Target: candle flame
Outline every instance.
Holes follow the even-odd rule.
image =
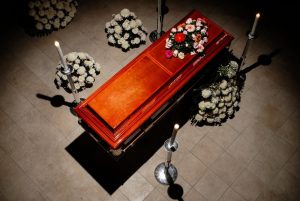
[[[60,45],[58,41],[55,41],[54,43],[56,47],[59,47]]]
[[[174,127],[176,130],[179,129],[179,124],[175,124]]]
[[[259,18],[260,17],[260,13],[257,13],[256,16],[256,18]]]

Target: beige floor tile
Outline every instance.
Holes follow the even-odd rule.
[[[151,192],[154,188],[145,178],[138,173],[136,173],[128,179],[120,188],[120,190],[128,199],[133,201],[136,200],[142,200],[146,198]]]
[[[298,172],[300,168],[300,153],[299,148],[287,162],[284,167],[286,171],[287,170],[290,173],[299,178],[299,176]]]
[[[299,134],[300,126],[298,121],[298,123],[296,122],[292,119],[288,119],[277,131],[276,134],[277,134],[290,143],[294,145],[300,145],[300,132]]]
[[[254,124],[246,128],[243,132],[231,145],[228,149],[228,152],[238,160],[242,162],[246,163],[250,162],[264,145],[268,139],[269,136],[272,135],[272,131],[271,131],[260,123],[256,122]]]
[[[121,193],[122,192],[118,190],[116,191],[111,195],[110,196],[107,201],[129,201],[127,197]]]
[[[182,159],[178,165],[176,164],[177,169],[180,175],[192,186],[198,182],[200,178],[204,175],[207,169],[207,167],[197,158],[192,154],[187,154],[185,158],[183,160]]]
[[[165,201],[169,199],[165,197],[160,191],[155,188],[144,200],[145,201]]]
[[[223,180],[226,184],[231,185],[237,177],[238,177],[245,167],[241,162],[237,160],[229,154],[226,152],[225,152],[210,166],[210,169]]]
[[[217,145],[212,139],[207,136],[195,145],[191,151],[192,153],[193,154],[198,158],[207,166],[208,166],[214,162],[224,151],[221,147],[222,146]]]
[[[1,193],[9,200],[32,200],[41,201],[46,200],[38,185],[32,181],[20,167],[8,156],[4,156],[0,162],[1,176],[0,183],[1,189]]]
[[[207,201],[207,199],[203,196],[196,190],[193,188],[184,196],[184,200],[189,201],[196,201],[194,200],[201,201]]]
[[[232,143],[239,135],[239,133],[235,130],[228,124],[224,123],[221,127],[217,127],[217,129],[213,129],[212,131],[208,133],[208,136],[215,142],[223,148],[225,149],[229,147]]]
[[[219,177],[209,170],[205,173],[205,174],[194,187],[197,191],[201,193],[206,199],[210,201],[214,200],[218,200],[226,190],[228,187],[228,185],[219,178]]]
[[[237,193],[231,188],[228,188],[227,190],[219,200],[220,201],[245,201],[245,199]]]
[[[242,108],[240,108],[240,110],[235,112],[235,115],[233,119],[229,119],[228,122],[229,125],[233,128],[239,133],[240,133],[246,129],[247,127],[255,122],[255,116],[248,112]]]
[[[263,186],[263,182],[253,174],[247,170],[244,170],[242,174],[238,177],[232,185],[232,189],[241,195],[242,195],[242,197],[249,201],[254,200],[258,197],[262,190],[264,185]]]

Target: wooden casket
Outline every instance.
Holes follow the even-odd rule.
[[[190,18],[195,19],[199,17],[206,20],[208,27],[209,38],[205,48],[205,55],[201,57],[197,55],[186,55],[184,59],[175,58],[167,59],[165,55],[165,42],[170,32],[170,30],[146,49],[88,97],[75,108],[75,111],[85,124],[91,129],[98,140],[105,145],[108,150],[124,150],[140,135],[146,131],[140,127],[146,128],[144,124],[150,119],[154,119],[158,116],[161,109],[166,107],[169,100],[190,80],[205,67],[205,65],[221,52],[224,48],[229,46],[233,38],[232,36],[212,21],[207,18],[197,11],[193,10],[188,15],[175,25],[176,26]]]

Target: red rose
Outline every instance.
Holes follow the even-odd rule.
[[[185,39],[185,34],[181,33],[177,33],[175,36],[175,41],[178,43],[182,43]]]

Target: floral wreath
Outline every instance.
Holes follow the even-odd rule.
[[[86,88],[92,87],[92,86],[95,81],[95,79],[96,75],[100,74],[100,71],[101,67],[99,63],[95,62],[93,58],[89,55],[87,53],[81,52],[70,52],[72,53],[68,53],[65,57],[67,64],[72,66],[72,74],[71,72],[73,82],[74,82],[75,89],[79,92],[85,89]],[[61,88],[60,87],[64,88],[66,92],[71,93],[72,91],[70,84],[69,84],[67,76],[63,73],[64,69],[64,67],[60,62],[58,65],[54,82],[55,82],[57,88]]]
[[[28,9],[29,9],[28,13],[30,22],[34,28],[31,30],[32,34],[39,35],[45,35],[51,33],[52,31],[64,28],[70,23],[74,16],[77,11],[78,4],[76,0],[32,0],[28,2]]]
[[[207,36],[208,38],[208,27],[206,22],[204,19],[198,18],[196,19],[188,18],[184,23],[180,24],[175,28],[175,27],[172,28],[168,38],[167,37],[165,47],[166,49],[165,54],[167,58],[171,58],[173,56],[178,58],[183,59],[187,53],[192,55],[196,54],[203,55],[204,53],[205,45],[208,41]]]
[[[115,15],[115,14],[112,15],[113,19],[105,24],[105,31],[107,35],[108,43],[109,45],[114,46],[120,48],[124,51],[128,51],[131,48],[136,48],[140,46],[141,44],[145,44],[146,42],[147,31],[145,27],[142,25],[142,20],[138,19],[134,12],[132,12],[126,8],[122,9],[120,13]]]

